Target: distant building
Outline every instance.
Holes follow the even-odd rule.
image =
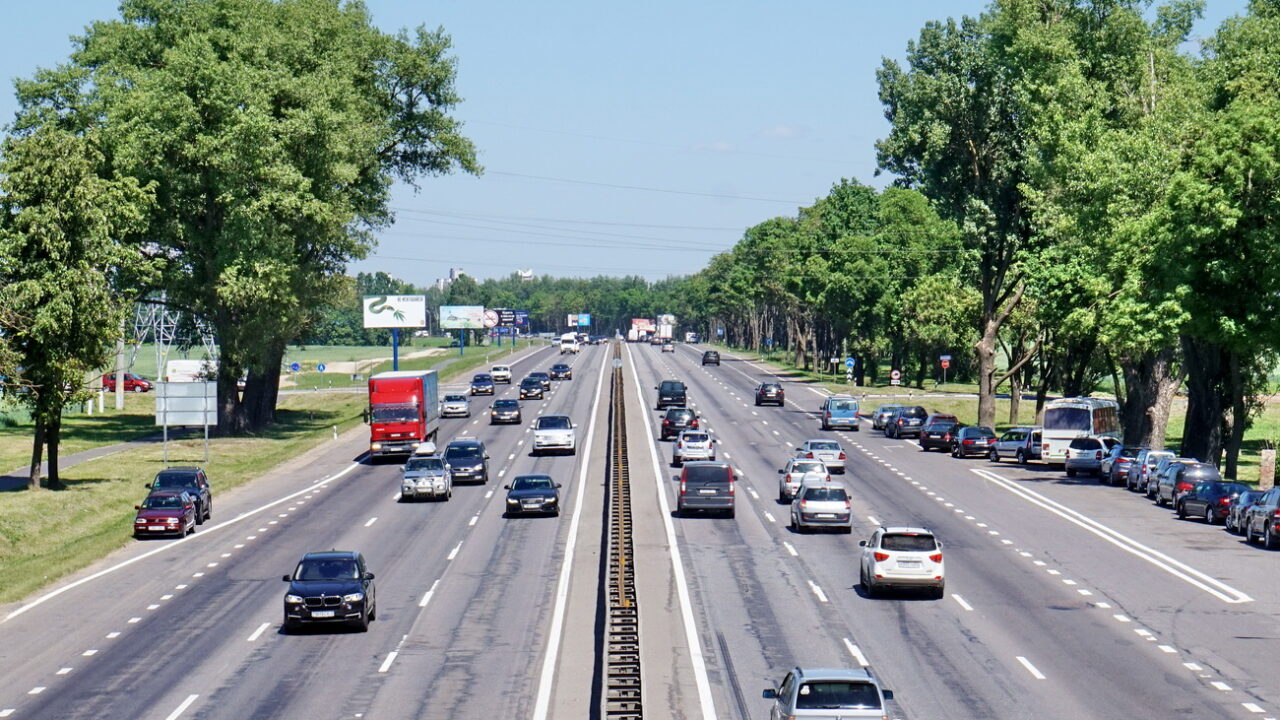
[[[446,290],[450,284],[462,276],[467,274],[460,268],[450,268],[448,278],[437,278],[435,281],[435,287],[442,292]]]
[[[522,281],[528,281],[533,279],[534,274],[532,269],[517,269],[516,272],[519,277]]]

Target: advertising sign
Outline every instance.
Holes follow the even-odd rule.
[[[590,326],[592,323],[592,318],[591,314],[587,313],[582,313],[577,315],[577,325],[585,327],[586,326]]]
[[[510,326],[515,324],[515,311],[508,309],[495,309],[499,317],[499,326]]]
[[[676,317],[671,314],[663,314],[658,316],[658,324],[663,324],[675,326],[676,322]]]
[[[528,311],[522,310],[514,310],[515,322],[513,323],[517,326],[522,327],[528,326]]]
[[[485,308],[481,306],[440,306],[439,311],[440,329],[484,329]]]
[[[483,321],[484,327],[489,328],[499,325],[500,317],[497,311],[490,309],[485,309],[483,317]]]
[[[631,322],[632,324],[632,328],[642,332],[656,332],[656,326],[653,320],[640,318],[633,318]]]
[[[576,327],[579,323],[577,314],[567,314],[567,325],[571,327]]]
[[[212,381],[205,382],[156,382],[156,425],[181,426],[217,425],[217,383]]]
[[[427,326],[427,308],[425,296],[419,295],[395,296],[363,296],[363,319],[365,328],[422,328]]]

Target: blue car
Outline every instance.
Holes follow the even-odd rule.
[[[495,391],[495,383],[491,374],[476,374],[471,382],[470,391],[471,395],[478,395],[482,394],[493,395]]]
[[[825,399],[821,412],[822,430],[830,430],[836,428],[847,428],[859,432],[859,405],[857,400],[851,396],[845,395],[835,395]]]

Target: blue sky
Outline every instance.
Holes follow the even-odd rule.
[[[462,104],[455,111],[478,148],[487,173],[424,179],[420,192],[396,189],[397,224],[383,233],[372,256],[352,265],[351,272],[382,270],[419,285],[429,284],[455,266],[478,278],[507,276],[519,267],[558,276],[639,274],[651,279],[698,271],[714,253],[730,247],[750,225],[810,203],[842,177],[883,186],[875,171],[874,141],[887,132],[873,74],[884,56],[899,58],[926,20],[980,12],[987,3],[977,0],[878,2],[835,0],[784,3],[749,0],[622,3],[594,1],[365,0],[377,25],[387,30],[420,25],[441,26],[453,37]],[[117,0],[51,0],[12,4],[0,29],[0,70],[5,78],[24,76],[65,59],[73,36],[91,21],[117,15]],[[1224,17],[1243,12],[1246,0],[1211,0],[1197,33],[1208,36]],[[0,96],[0,118],[7,122],[15,110],[11,87]]]

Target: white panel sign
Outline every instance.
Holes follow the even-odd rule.
[[[427,326],[427,308],[425,295],[394,296],[363,296],[363,322],[365,328],[423,328]]]
[[[156,425],[183,426],[217,425],[217,382],[156,382]]]

